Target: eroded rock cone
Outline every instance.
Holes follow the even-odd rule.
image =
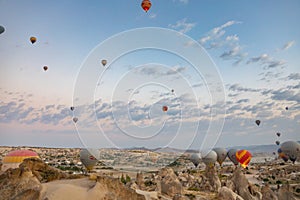
[[[136,178],[136,183],[139,189],[143,190],[145,187],[143,174],[140,172],[141,173],[137,173]]]
[[[178,178],[174,172],[172,168],[164,168],[159,172],[158,176],[159,175],[161,182],[160,180],[160,184],[161,190],[160,188],[161,193],[167,195],[171,197],[173,197],[177,194],[181,195],[182,193],[183,195],[183,188]]]
[[[261,191],[263,198],[261,199],[268,200],[278,200],[278,198],[276,194],[271,189],[268,185],[264,186],[263,186],[261,190]]]
[[[64,172],[60,170],[50,166],[45,163],[41,160],[37,158],[27,158],[20,164],[19,168],[22,170],[25,168],[27,168],[32,171],[32,174],[37,177],[40,182],[47,182],[55,180],[63,179],[67,179],[72,178],[72,179],[76,178],[80,178],[84,176],[82,175],[71,175]]]
[[[93,190],[98,191],[102,191],[102,195],[101,193],[102,198],[98,198],[101,199],[110,200],[121,199],[140,200],[145,200],[145,196],[137,193],[132,189],[127,187],[123,184],[117,179],[110,177],[102,176],[98,176],[96,185],[94,186]]]
[[[260,200],[262,199],[262,195],[259,191],[254,185],[250,184],[246,177],[243,173],[241,168],[239,167],[237,167],[232,176],[231,179],[228,180],[226,184],[228,188],[229,188],[233,191],[239,195],[245,200]]]
[[[11,199],[18,200],[34,200],[38,199],[42,188],[41,184],[37,178],[33,175],[30,169],[24,167],[23,169],[17,168],[13,169],[9,169],[0,176],[0,199],[7,200]]]
[[[205,170],[205,176],[207,179],[213,191],[218,191],[221,187],[221,182],[218,176],[217,171],[215,167],[216,166],[209,167],[211,166],[207,166]]]
[[[222,187],[219,191],[218,194],[218,198],[224,200],[245,200],[242,197],[235,193],[230,189],[226,187]]]
[[[289,184],[285,184],[281,186],[278,192],[278,199],[281,200],[296,200],[299,198],[296,198],[290,190],[290,188]]]

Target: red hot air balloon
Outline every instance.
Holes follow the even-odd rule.
[[[168,107],[167,106],[163,106],[162,109],[165,113],[168,109]]]
[[[150,0],[143,0],[141,4],[141,6],[146,13],[150,8],[152,4],[151,4]]]
[[[236,158],[239,163],[240,163],[243,168],[246,168],[250,161],[252,157],[251,153],[249,151],[245,150],[240,150],[236,152]]]

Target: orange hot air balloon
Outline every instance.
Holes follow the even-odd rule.
[[[163,106],[162,109],[165,113],[168,109],[168,107],[167,106]]]
[[[245,150],[240,150],[236,152],[236,158],[239,163],[240,163],[243,168],[246,168],[250,161],[252,157],[251,153],[249,151]]]
[[[152,4],[151,4],[150,0],[143,0],[141,4],[141,6],[146,13],[150,8]]]
[[[30,37],[30,40],[33,45],[37,40],[36,37]]]

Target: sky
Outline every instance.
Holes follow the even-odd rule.
[[[141,1],[123,0],[100,1],[66,0],[55,1],[19,0],[0,0],[0,25],[6,29],[0,36],[0,145],[13,146],[80,147],[116,148],[141,147],[155,148],[160,147],[187,148],[198,149],[218,146],[225,147],[244,145],[275,144],[275,141],[300,140],[300,44],[300,2],[296,0],[253,1],[181,0],[152,0],[152,6],[147,13],[141,8]],[[29,39],[33,35],[38,41],[32,45]],[[168,106],[168,112],[162,111],[162,106]],[[107,66],[100,64],[103,59],[107,60]],[[258,126],[254,123],[257,119],[262,123]],[[44,71],[43,66],[48,66],[48,70]],[[281,132],[280,138],[275,134]],[[74,123],[73,118],[79,119]]]

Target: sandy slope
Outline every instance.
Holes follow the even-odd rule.
[[[60,180],[42,184],[41,200],[42,199],[55,200],[63,200],[67,199],[78,200],[87,199],[96,200],[101,199],[101,188],[97,187],[95,181],[92,181],[87,178],[83,178],[85,179],[65,180]]]

